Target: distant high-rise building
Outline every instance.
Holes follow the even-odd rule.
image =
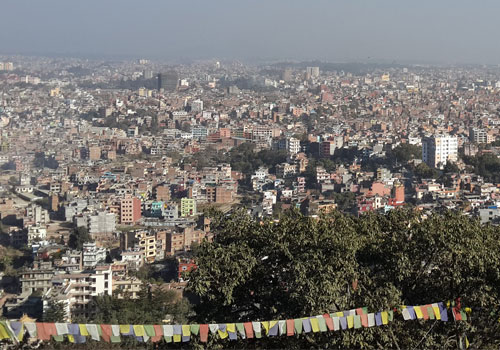
[[[203,110],[203,101],[199,99],[195,100],[191,103],[191,111],[195,113],[201,113]]]
[[[477,143],[490,143],[494,141],[494,136],[489,134],[488,134],[487,130],[473,127],[475,128],[469,128],[469,138],[470,142]]]
[[[425,163],[431,167],[435,168],[437,167],[441,168],[449,161],[457,162],[458,146],[458,140],[456,136],[444,135],[434,135],[436,136],[428,137],[424,138],[422,142],[422,159]]]
[[[99,160],[101,157],[101,148],[98,146],[93,146],[89,147],[89,159],[93,161]]]
[[[174,91],[178,88],[179,78],[177,72],[173,71],[168,71],[170,72],[162,73],[158,74],[158,90],[170,91]]]
[[[319,77],[320,73],[319,67],[307,67],[306,70],[306,74],[308,78],[314,78]]]
[[[14,66],[12,62],[0,62],[0,70],[10,71],[14,70]]]
[[[153,77],[153,72],[154,71],[147,69],[143,71],[143,75],[144,79],[152,79]]]
[[[291,68],[286,68],[282,73],[282,80],[286,82],[290,82],[292,79],[292,72]]]

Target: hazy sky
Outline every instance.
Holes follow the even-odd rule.
[[[365,1],[345,0],[100,0],[2,0],[0,6],[0,53],[12,53],[110,55],[174,59],[181,58],[249,58],[342,61],[392,60],[396,61],[466,63],[500,63],[500,0],[369,0]]]

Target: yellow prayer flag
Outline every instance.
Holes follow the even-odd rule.
[[[229,323],[231,324],[227,324],[227,330],[228,332],[235,333],[236,331],[236,325],[233,323]],[[273,322],[272,320],[271,323]]]
[[[315,333],[320,331],[319,327],[319,323],[317,318],[315,317],[311,317],[313,318],[310,318],[311,327],[313,332],[315,332]]]
[[[89,336],[89,334],[85,325],[86,324],[79,324],[80,334],[83,336]]]
[[[354,327],[354,317],[353,315],[349,315],[348,317],[347,315],[347,319],[348,327],[349,329]]]
[[[270,329],[274,327],[278,322],[279,321],[274,320],[276,321],[269,321],[269,327]]]
[[[176,342],[181,342],[181,335],[179,334],[174,334],[173,337],[173,341]]]
[[[5,327],[3,326],[5,325],[0,324],[0,340],[9,339],[10,339],[10,337]]]
[[[219,335],[221,339],[224,339],[228,337],[227,328],[226,326],[226,330],[224,332],[219,329],[218,332]]]
[[[121,325],[119,326],[120,330],[121,335],[122,334],[126,334],[130,333],[130,325]]]
[[[71,343],[74,343],[75,342],[74,337],[73,335],[69,334],[66,336],[68,337],[68,341]]]
[[[440,311],[438,306],[432,306],[432,308],[436,317],[437,320],[440,320],[441,319],[440,315]]]
[[[262,321],[261,323],[263,327],[265,330],[265,331],[266,336],[269,332],[269,321]]]
[[[382,324],[387,325],[388,323],[388,312],[386,311],[382,311],[381,314]]]
[[[135,336],[140,337],[138,336],[143,337],[145,334],[144,326],[142,325],[133,325],[133,328]]]
[[[344,316],[343,312],[337,312],[336,311],[335,316],[339,317],[343,317]]]
[[[423,314],[420,306],[414,306],[414,310],[416,315],[418,319],[423,319]]]
[[[185,336],[189,336],[191,335],[190,326],[191,325],[182,325],[182,335]]]

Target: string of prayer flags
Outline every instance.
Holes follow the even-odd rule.
[[[442,302],[424,305],[412,306],[401,306],[397,309],[369,313],[366,307],[314,316],[283,320],[259,321],[239,323],[164,325],[122,325],[55,323],[37,322],[24,316],[18,321],[0,321],[0,340],[8,339],[17,343],[23,340],[25,333],[28,337],[46,341],[52,340],[61,342],[65,339],[72,343],[79,344],[85,343],[89,337],[92,341],[102,341],[110,343],[119,343],[125,335],[134,338],[140,342],[159,342],[162,338],[169,343],[189,342],[193,336],[199,337],[200,341],[206,343],[210,333],[216,338],[234,341],[238,339],[246,339],[281,336],[295,336],[305,333],[313,333],[384,326],[394,321],[394,311],[400,310],[403,320],[440,320],[444,322],[448,321],[447,305],[451,309],[454,321],[467,321],[471,308],[462,308],[459,300],[448,304]]]

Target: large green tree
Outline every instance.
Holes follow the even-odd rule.
[[[133,298],[129,295],[125,295],[121,298],[114,296],[100,296],[92,300],[92,306],[97,312],[88,320],[96,323],[119,324],[159,324],[163,323],[165,319],[169,319],[173,322],[178,323],[186,323],[192,311],[189,303],[186,299],[182,299],[176,290],[166,290],[159,287],[151,286],[144,286],[138,294],[137,298]]]
[[[68,243],[68,246],[73,249],[82,250],[84,242],[85,243],[93,241],[86,227],[80,226],[82,227],[77,227],[70,235]]]
[[[500,341],[497,317],[494,312],[500,301],[500,288],[499,229],[491,226],[481,226],[478,221],[457,213],[434,214],[428,217],[414,210],[396,210],[387,215],[371,214],[357,218],[334,213],[315,219],[292,212],[282,216],[278,222],[269,221],[257,222],[243,212],[238,212],[228,217],[216,216],[212,224],[215,234],[214,242],[202,242],[197,252],[196,261],[199,267],[190,274],[189,290],[199,296],[200,302],[196,308],[198,322],[219,322],[285,319],[350,309],[365,306],[373,312],[401,305],[419,305],[461,298],[462,304],[474,308],[470,322],[398,321],[386,326],[340,332],[331,332],[291,337],[266,338],[250,341],[238,341],[235,347],[328,348],[406,349],[411,348],[457,348],[459,340],[466,334],[473,345],[482,348],[497,348]],[[228,346],[223,341],[212,339],[209,347]]]

